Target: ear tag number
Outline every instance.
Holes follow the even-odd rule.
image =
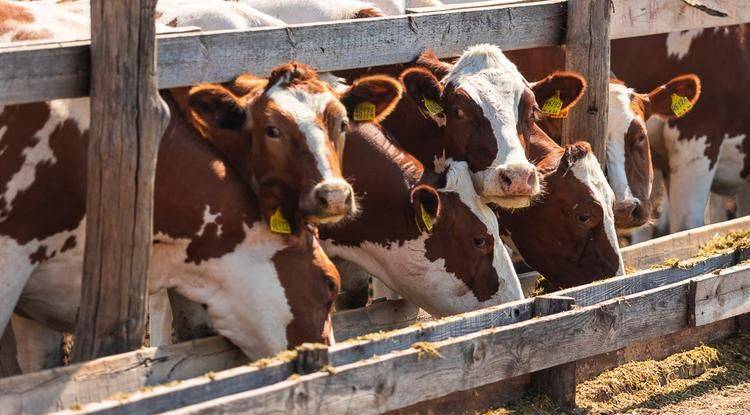
[[[424,208],[424,206],[420,205],[421,215],[422,222],[423,222],[428,232],[432,232],[433,226],[432,220],[430,216]]]
[[[353,113],[353,117],[354,121],[371,121],[375,119],[376,111],[376,106],[369,102],[365,101],[358,104],[355,108]]]
[[[286,220],[281,212],[279,207],[275,212],[270,218],[270,228],[272,232],[282,234],[292,234],[290,223]]]
[[[444,110],[442,106],[437,102],[433,100],[426,98],[423,97],[423,103],[425,108],[431,116],[434,116],[443,112],[444,112]]]
[[[547,99],[544,103],[541,110],[543,114],[553,117],[558,117],[562,118],[566,116],[568,111],[562,112],[563,101],[560,98],[560,91],[556,89],[555,95]]]
[[[678,117],[682,116],[691,110],[693,106],[691,102],[686,97],[678,95],[673,93],[671,96],[671,108],[674,114]]]

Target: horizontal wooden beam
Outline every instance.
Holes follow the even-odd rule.
[[[246,31],[229,31],[158,36],[158,87],[163,88],[192,85],[203,82],[225,82],[249,70],[262,76],[268,74],[272,68],[292,60],[299,60],[322,71],[339,70],[407,62],[415,58],[424,48],[431,47],[441,57],[459,56],[466,47],[479,43],[494,43],[505,49],[516,49],[560,44],[564,36],[565,0],[545,0],[532,4],[469,9],[455,12],[438,12],[415,15],[254,29]],[[86,96],[89,83],[89,46],[87,42],[75,42],[69,45],[60,43],[20,47],[0,48],[0,103],[17,103]]]
[[[254,390],[179,409],[174,414],[265,413],[338,413],[354,407],[361,414],[375,414],[397,409],[425,400],[472,388],[623,348],[628,345],[687,329],[688,280],[678,283],[556,315],[526,321],[508,326],[488,329],[424,346],[417,346],[347,365],[336,367],[333,373],[323,371]],[[744,265],[730,271],[750,272],[750,266]],[[440,379],[435,382],[424,381],[431,378]],[[717,274],[707,278],[723,278]]]
[[[744,272],[740,269],[733,272],[722,273],[722,278],[718,279],[704,276],[691,281],[689,303],[690,307],[689,320],[692,326],[703,326],[719,320],[737,316],[750,312],[750,273]]]

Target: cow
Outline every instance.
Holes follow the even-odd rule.
[[[420,162],[389,139],[381,126],[374,122],[356,123],[348,135],[344,161],[344,174],[351,179],[362,206],[360,214],[352,220],[331,226],[322,226],[320,234],[326,253],[359,265],[391,289],[434,316],[444,316],[521,299],[523,294],[508,254],[500,240],[497,219],[492,211],[474,191],[468,166],[465,162],[442,160],[437,173],[425,169]]]
[[[357,0],[338,0],[334,2],[326,0],[281,0],[277,1],[257,0],[235,0],[241,3],[290,24],[331,21],[383,16],[384,12],[368,2]]]
[[[611,79],[609,85],[609,95],[606,168],[608,180],[615,193],[615,224],[619,231],[631,231],[650,222],[652,209],[650,200],[653,178],[653,167],[648,132],[646,126],[649,119],[653,116],[663,120],[675,119],[683,116],[692,109],[700,95],[700,80],[694,73],[677,76],[662,84],[653,84],[649,86],[651,92],[647,93],[638,92],[617,78]],[[564,51],[559,47],[547,47],[513,51],[508,52],[508,56],[525,76],[534,78],[543,76],[550,71],[561,70],[565,67]],[[556,142],[561,143],[562,118],[565,114],[561,113],[551,117],[545,117],[540,125]],[[688,98],[691,104],[677,115],[670,107],[672,93]]]
[[[88,16],[83,16],[48,3],[25,2],[23,3],[0,0],[0,43],[5,43],[51,39],[58,41],[66,41],[88,39],[90,28]],[[51,12],[52,7],[56,10]]]
[[[750,173],[746,155],[750,150],[750,119],[745,112],[749,102],[746,92],[750,86],[750,62],[747,58],[750,41],[750,25],[743,25],[694,30],[612,41],[612,68],[619,78],[637,89],[648,88],[673,73],[695,73],[701,80],[701,102],[688,114],[681,118],[665,120],[653,119],[647,124],[654,158],[664,162],[664,172],[667,176],[670,232],[674,232],[703,225],[705,208],[711,191],[728,196],[740,192]],[[689,89],[674,99],[678,109],[693,105]],[[637,65],[645,60],[654,64]],[[672,106],[671,99],[662,105]]]
[[[563,148],[554,143],[536,123],[542,117],[536,102],[544,102],[559,92],[563,110],[572,107],[584,92],[585,82],[578,74],[559,72],[547,76],[540,81],[528,84],[529,91],[521,103],[519,113],[529,120],[524,127],[525,153],[545,177],[543,195],[536,198],[530,206],[522,209],[497,209],[501,228],[510,233],[510,238],[525,261],[544,275],[553,285],[561,287],[589,282],[603,277],[622,274],[623,266],[615,231],[612,193],[589,147],[582,143]],[[443,87],[437,76],[448,74],[451,66],[438,61],[434,54],[426,52],[417,59],[414,66],[403,71],[400,78],[406,94],[392,115],[382,124],[405,149],[427,164],[443,154],[449,138],[444,136],[440,126],[445,124],[450,107],[442,99]],[[438,103],[442,113],[427,108],[430,102]]]

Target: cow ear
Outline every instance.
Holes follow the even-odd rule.
[[[699,77],[694,74],[686,74],[674,78],[665,84],[658,87],[652,91],[647,95],[651,104],[650,107],[651,111],[648,115],[656,115],[662,118],[669,119],[679,118],[690,112],[700,97],[701,91],[701,83]]]
[[[452,65],[446,62],[441,61],[432,49],[426,49],[415,59],[414,64],[416,66],[426,68],[437,77],[441,79],[445,77],[452,70]]]
[[[200,121],[203,125],[215,128],[236,130],[241,129],[247,119],[247,115],[239,99],[222,86],[210,84],[195,86],[189,91],[188,102],[188,106],[194,118]]]
[[[415,220],[419,229],[425,231],[430,232],[439,219],[441,214],[441,205],[439,195],[437,191],[434,187],[425,184],[421,184],[414,187],[411,191],[410,196],[410,200]]]
[[[342,94],[340,98],[347,110],[348,115],[351,120],[359,122],[379,122],[386,118],[395,108],[402,95],[402,87],[396,80],[391,77],[383,75],[376,75],[361,78],[353,82],[352,86]]]
[[[539,81],[533,83],[531,88],[535,96],[536,101],[541,109],[542,115],[554,118],[564,118],[570,108],[572,108],[583,95],[585,91],[587,84],[585,80],[581,75],[571,72],[556,72]]]
[[[400,81],[404,86],[407,97],[413,102],[424,116],[433,119],[440,127],[445,126],[446,122],[446,118],[442,101],[442,96],[443,88],[438,79],[428,69],[417,67],[406,69],[400,76]]]

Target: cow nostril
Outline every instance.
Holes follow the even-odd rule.
[[[499,177],[501,181],[505,187],[510,187],[512,183],[512,179],[505,173],[501,171],[500,173],[499,171]]]
[[[640,203],[636,202],[633,207],[631,211],[631,216],[636,219],[638,219],[641,217],[642,213],[642,209],[639,208],[641,207]]]
[[[325,193],[324,192],[320,192],[317,196],[318,203],[322,206],[324,207],[328,206],[328,198],[327,198]]]

